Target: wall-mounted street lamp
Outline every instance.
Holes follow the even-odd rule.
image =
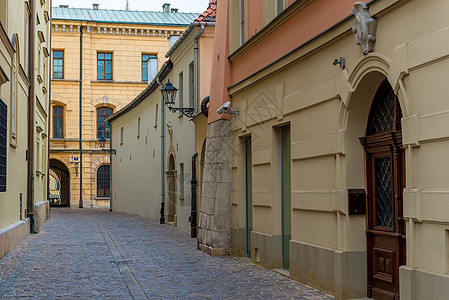
[[[195,113],[195,109],[193,108],[185,107],[187,108],[181,107],[173,107],[175,104],[175,100],[178,89],[172,85],[172,83],[168,80],[164,87],[160,89],[165,104],[169,109],[170,111],[174,113],[177,111],[181,112],[181,113],[187,117],[192,118],[194,117]]]
[[[100,143],[100,148],[101,148],[103,152],[113,154],[115,155],[116,154],[116,150],[111,148],[112,149],[106,149],[105,146],[106,140],[102,135],[98,140]]]

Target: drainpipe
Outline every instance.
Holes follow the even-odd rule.
[[[164,145],[165,139],[164,112],[164,100],[161,92],[161,201],[160,220],[160,224],[165,224],[165,149]],[[160,81],[158,76],[155,78],[157,79],[157,83],[162,87],[164,86]]]
[[[196,161],[198,154],[199,153],[194,153],[192,157],[192,169],[191,190],[191,215],[189,219],[191,223],[191,238],[196,238],[197,236],[197,188]]]
[[[79,208],[83,208],[83,193],[82,189],[83,167],[83,158],[82,153],[83,149],[82,140],[82,82],[83,78],[82,73],[83,69],[82,69],[83,41],[83,31],[82,20],[80,23],[80,74],[79,95],[79,139],[80,161],[80,191]]]
[[[34,131],[35,133],[34,125],[34,118],[35,92],[35,37],[36,33],[35,28],[35,1],[29,1],[31,14],[29,25],[29,37],[30,41],[29,52],[29,78],[30,82],[28,106],[28,164],[27,169],[28,173],[27,202],[27,215],[30,220],[30,233],[36,233],[35,228],[35,223],[33,207],[34,201]]]
[[[197,112],[199,108],[198,98],[199,100],[199,62],[199,54],[200,56],[199,49],[199,39],[205,30],[205,25],[201,23],[200,23],[201,28],[197,35],[195,36],[194,41],[194,80],[195,84],[194,99],[194,106],[196,110]]]
[[[50,32],[49,45],[50,53],[48,74],[47,78],[49,78],[49,87],[48,92],[49,98],[48,105],[47,110],[48,108],[48,114],[50,114],[51,108],[51,103],[50,99],[51,93],[51,77],[52,63],[51,58],[52,28],[52,1],[50,0],[49,6],[50,20]],[[49,181],[50,159],[50,140],[51,134],[50,130],[50,125],[51,115],[47,121],[47,168],[46,172],[47,176],[47,201],[49,201],[49,196],[50,194],[49,189],[49,185],[50,179]],[[49,202],[48,204],[48,213],[47,218],[50,219],[50,211]]]
[[[109,211],[112,212],[112,203],[113,193],[112,176],[112,170],[113,172],[112,165],[112,126],[111,122],[108,121],[110,128],[111,128],[110,137],[109,144],[110,142],[110,149],[109,153],[110,157],[110,194],[110,204]]]

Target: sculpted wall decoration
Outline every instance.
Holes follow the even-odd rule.
[[[366,3],[362,2],[356,2],[353,8],[353,12],[355,19],[354,25],[352,29],[355,36],[357,45],[361,45],[363,54],[367,54],[374,51],[374,43],[376,40],[376,36],[377,20],[370,15],[368,7]]]

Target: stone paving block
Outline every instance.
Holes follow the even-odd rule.
[[[251,264],[245,260],[233,257],[214,257],[197,250],[197,243],[188,233],[176,228],[160,224],[156,221],[132,215],[111,212],[100,209],[81,209],[53,208],[50,220],[42,225],[40,234],[28,236],[23,242],[0,261],[0,299],[27,297],[37,299],[181,299],[333,299],[332,297],[268,270]]]

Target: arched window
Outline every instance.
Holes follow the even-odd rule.
[[[108,165],[103,165],[98,168],[97,173],[97,197],[110,197],[110,166]]]
[[[63,138],[63,107],[61,106],[53,106],[53,138]]]
[[[113,112],[111,108],[107,107],[101,107],[97,109],[97,138],[104,137],[105,139],[109,139],[110,137],[110,128],[109,124],[105,121],[112,113]]]

